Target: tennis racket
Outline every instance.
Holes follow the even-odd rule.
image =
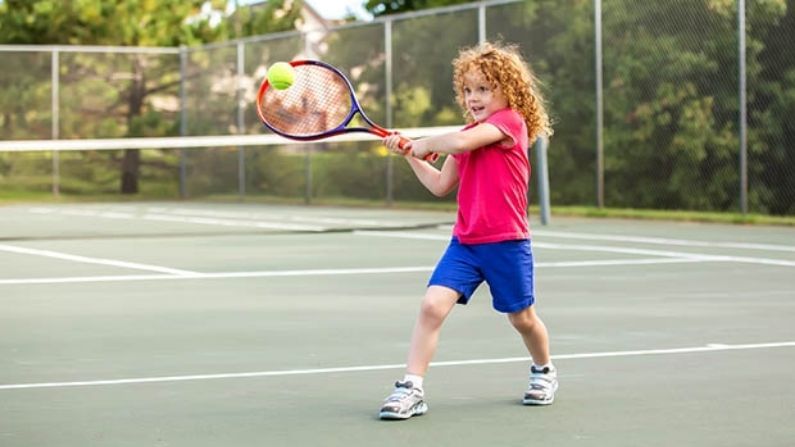
[[[382,128],[367,117],[354,93],[351,82],[344,76],[340,70],[326,63],[314,60],[297,60],[290,63],[294,70],[294,81],[290,87],[282,90],[272,87],[266,77],[259,89],[257,99],[257,112],[263,124],[274,133],[290,139],[309,141],[323,139],[344,133],[357,132],[368,132],[382,138],[392,134],[389,130]],[[364,123],[364,127],[350,126],[357,114]],[[432,153],[424,158],[432,163],[438,159],[438,154]],[[402,137],[399,146],[402,150],[409,141]]]

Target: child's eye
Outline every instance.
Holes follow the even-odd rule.
[[[467,87],[468,88],[464,88],[464,93],[468,94],[471,93],[471,90]]]

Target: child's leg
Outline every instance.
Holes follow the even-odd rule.
[[[553,403],[558,386],[557,371],[551,364],[547,329],[535,312],[534,308],[531,306],[521,311],[509,314],[509,320],[521,335],[525,344],[533,359],[533,365],[530,369],[530,382],[521,402],[526,405],[548,405]]]
[[[534,306],[530,306],[523,310],[513,313],[507,314],[511,323],[520,334],[533,360],[536,365],[544,365],[548,364],[550,360],[548,331],[546,327],[534,310]]]
[[[423,299],[420,312],[413,330],[408,358],[407,373],[403,381],[398,381],[392,394],[387,397],[378,414],[381,419],[404,419],[423,414],[428,411],[428,405],[424,400],[423,379],[437,346],[442,324],[458,300],[458,293],[446,287],[438,286],[429,286]]]
[[[445,319],[455,305],[459,297],[459,293],[446,287],[432,285],[427,288],[412,334],[407,366],[407,373],[413,375],[424,376],[437,347],[442,324]]]

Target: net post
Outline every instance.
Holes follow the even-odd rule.
[[[486,5],[481,3],[478,7],[478,41],[481,45],[486,42]]]
[[[544,134],[536,139],[535,145],[536,165],[535,172],[538,184],[538,196],[540,211],[540,217],[542,225],[549,225],[551,218],[551,213],[549,187],[549,180],[547,156],[548,143],[548,139]]]
[[[595,55],[596,105],[596,196],[597,208],[604,208],[604,159],[603,136],[604,117],[603,106],[603,72],[602,49],[602,7],[601,0],[594,0]]]

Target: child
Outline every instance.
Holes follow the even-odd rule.
[[[530,370],[530,384],[522,399],[525,405],[546,405],[552,403],[558,386],[556,371],[550,359],[547,329],[536,313],[534,306],[533,261],[527,212],[527,190],[530,168],[527,152],[528,144],[541,134],[551,135],[550,123],[534,77],[514,46],[486,43],[462,51],[454,61],[454,87],[457,99],[469,123],[462,131],[411,141],[402,149],[398,148],[399,135],[385,137],[384,142],[391,151],[403,154],[421,183],[436,196],[446,195],[458,185],[458,211],[451,241],[431,276],[411,338],[406,374],[383,404],[379,412],[380,419],[405,419],[426,413],[428,406],[424,400],[423,379],[437,346],[441,325],[456,303],[466,304],[481,282],[486,281],[490,288],[494,309],[505,314],[521,336],[533,360]],[[431,152],[449,154],[440,170],[422,160]]]

